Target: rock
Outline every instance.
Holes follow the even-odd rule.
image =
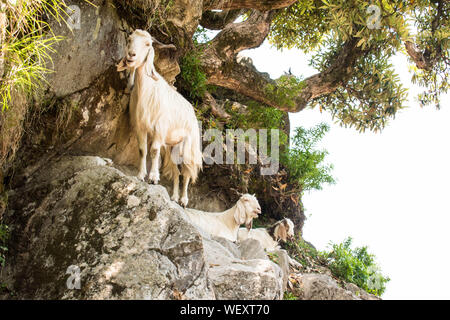
[[[55,34],[64,38],[54,46],[57,53],[53,53],[50,68],[55,71],[46,76],[51,90],[57,97],[63,97],[87,88],[98,78],[110,69],[115,69],[115,66],[125,54],[126,40],[126,31],[130,32],[132,30],[126,21],[120,17],[116,8],[111,0],[105,1],[93,0],[89,3],[83,0],[73,0],[69,5],[78,6],[79,10],[80,21],[79,28],[70,29],[67,24],[53,21],[51,27]],[[155,66],[162,76],[172,85],[175,81],[175,77],[180,73],[180,68],[176,60],[169,50],[160,50],[156,48]]]
[[[372,294],[367,293],[366,291],[360,288],[354,284],[352,283],[346,283],[344,287],[346,288],[344,289],[351,291],[353,294],[357,296],[363,300],[380,300],[382,299]]]
[[[283,294],[282,285],[282,277],[281,270],[273,263],[267,260],[249,260],[238,264],[231,264],[223,266],[214,266],[209,269],[209,278],[211,279],[217,299],[250,300],[267,300],[281,299]]]
[[[242,259],[248,260],[255,259],[268,259],[268,258],[264,250],[261,245],[257,240],[248,238],[244,242],[240,243],[239,248],[241,252]]]
[[[9,193],[10,204],[4,218],[12,231],[10,253],[7,266],[0,276],[0,282],[5,283],[13,290],[19,299],[251,299],[281,299],[283,292],[283,278],[281,270],[277,265],[262,256],[249,257],[248,253],[243,253],[236,244],[221,238],[212,238],[199,230],[190,223],[182,208],[170,200],[165,188],[157,185],[151,185],[126,175],[112,165],[111,161],[98,157],[78,156],[56,159],[33,171],[29,174],[25,183]],[[242,256],[252,258],[245,261]]]
[[[280,268],[282,272],[283,278],[283,293],[287,288],[287,284],[290,273],[290,266],[289,262],[290,258],[286,250],[281,249],[273,252],[275,256],[276,262],[277,264]]]
[[[362,300],[359,298],[350,291],[339,287],[335,280],[328,276],[323,274],[304,274],[301,276],[302,300]]]
[[[56,53],[52,57],[54,67],[54,71],[48,75],[48,80],[51,90],[59,97],[65,96],[88,87],[92,82],[109,68],[115,65],[121,57],[124,51],[126,43],[126,34],[120,31],[124,26],[115,9],[110,1],[103,1],[95,0],[91,1],[96,7],[85,1],[79,1],[75,0],[68,4],[79,7],[80,25],[72,30],[64,23],[58,23],[54,21],[51,26],[56,35],[64,37],[62,41],[58,42],[55,46]]]

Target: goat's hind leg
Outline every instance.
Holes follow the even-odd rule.
[[[188,187],[190,180],[190,174],[183,168],[182,172],[183,178],[182,196],[180,202],[184,208],[185,207],[186,207],[188,203]]]

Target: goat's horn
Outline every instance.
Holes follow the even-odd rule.
[[[161,48],[168,49],[172,49],[176,50],[177,49],[175,45],[171,44],[164,44],[158,40],[156,38],[152,37],[153,42],[159,46]]]
[[[121,28],[119,28],[119,31],[126,33],[128,35],[132,34],[130,33],[132,32],[125,30],[127,29]]]

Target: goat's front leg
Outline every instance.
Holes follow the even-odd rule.
[[[183,175],[183,183],[182,192],[182,196],[180,201],[183,207],[186,207],[188,203],[188,187],[190,179],[190,177],[186,175]]]
[[[159,184],[158,183],[160,179],[159,170],[159,166],[160,154],[161,144],[160,142],[155,140],[152,144],[151,149],[152,159],[152,163],[150,172],[149,176],[149,180],[155,184]]]
[[[140,180],[144,180],[147,174],[146,160],[147,156],[147,133],[139,132],[138,131],[137,135],[139,151],[140,160],[138,177]]]
[[[179,200],[179,174],[175,174],[173,180],[173,193],[171,199],[172,200],[176,202],[180,201]]]

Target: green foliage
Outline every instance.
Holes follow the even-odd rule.
[[[389,119],[395,117],[396,112],[404,108],[404,103],[407,99],[407,91],[401,85],[398,75],[394,73],[393,67],[388,61],[388,55],[381,50],[372,52],[357,60],[352,76],[346,84],[339,88],[333,94],[325,95],[313,101],[313,106],[320,106],[323,110],[327,110],[338,120],[340,124],[346,127],[355,127],[358,131],[363,132],[367,129],[375,132],[380,131],[385,127]],[[326,54],[322,57],[319,53],[311,59],[311,64],[321,71],[328,67],[329,62],[329,58]],[[332,46],[331,41],[328,45]]]
[[[369,253],[366,246],[362,247],[351,248],[352,238],[349,237],[339,244],[331,243],[332,251],[326,254],[328,261],[328,265],[333,274],[346,282],[350,282],[355,284],[359,287],[370,293],[380,296],[382,295],[386,288],[386,284],[390,279],[382,275],[375,261],[375,256]]]
[[[3,111],[8,108],[12,98],[11,96],[13,92],[21,92],[27,94],[31,94],[44,80],[45,74],[51,71],[44,66],[49,62],[51,62],[50,53],[53,52],[52,46],[63,38],[51,34],[49,24],[41,18],[45,15],[51,16],[58,21],[63,21],[66,16],[65,10],[66,6],[63,0],[32,0],[30,1],[18,1],[16,5],[6,5],[3,10],[6,18],[6,28],[5,37],[1,43],[1,52],[4,57],[3,74],[0,74],[1,81],[0,92],[0,103]]]
[[[350,41],[356,41],[357,46],[362,52],[355,66],[350,66],[352,75],[349,79],[340,79],[339,89],[314,101],[313,105],[318,106],[331,112],[341,125],[353,127],[362,132],[366,130],[379,131],[383,129],[390,119],[394,118],[396,113],[404,107],[407,99],[406,93],[388,60],[399,52],[405,53],[405,43],[412,42],[416,44],[418,50],[429,63],[426,69],[418,69],[415,65],[411,68],[413,75],[411,80],[426,89],[417,95],[421,105],[434,104],[439,108],[440,96],[448,91],[450,67],[450,2],[442,0],[437,1],[421,0],[388,0],[376,1],[346,0],[307,0],[296,2],[287,8],[280,10],[272,23],[269,38],[270,43],[279,49],[288,48],[296,48],[314,54],[310,64],[320,72],[331,66],[346,43]],[[380,28],[369,28],[368,22],[375,16],[366,9],[373,4],[380,9]],[[411,30],[412,23],[417,31],[415,35]]]
[[[291,292],[285,292],[284,295],[283,300],[298,300],[298,298]]]
[[[10,235],[9,230],[7,226],[3,224],[0,224],[0,266],[3,267],[5,266],[6,259],[5,257],[8,250],[7,245],[9,238]]]
[[[207,79],[206,75],[202,69],[201,64],[201,58],[203,51],[200,43],[207,37],[205,28],[199,28],[193,37],[195,48],[191,50],[181,59],[180,63],[181,73],[181,77],[186,85],[189,92],[190,97],[193,99],[202,99],[206,92],[208,88],[207,83]]]
[[[272,84],[266,85],[265,91],[268,97],[269,97],[277,103],[281,105],[285,105],[291,108],[295,108],[295,98],[299,95],[301,91],[304,87],[304,82],[300,79],[292,75],[283,75]]]
[[[309,190],[321,190],[323,183],[334,184],[335,180],[330,173],[334,166],[322,164],[328,152],[324,150],[316,150],[317,144],[329,130],[329,125],[322,123],[312,128],[308,129],[300,127],[296,128],[295,133],[292,139],[292,145],[285,153],[281,154],[281,163],[285,165],[288,171],[290,182],[299,186],[302,192]]]
[[[196,50],[192,50],[183,57],[180,64],[181,72],[181,76],[185,83],[187,84],[189,92],[191,98],[196,99],[201,99],[207,91],[207,80],[206,76],[201,67],[201,52]]]
[[[418,0],[418,5],[413,9],[411,14],[415,19],[415,25],[418,31],[414,42],[419,50],[423,51],[425,56],[435,63],[434,67],[427,70],[422,70],[415,67],[411,67],[413,73],[412,82],[428,89],[418,94],[418,99],[422,106],[433,104],[440,109],[440,96],[449,91],[450,57],[450,2],[444,1],[440,4],[436,1],[431,1]],[[436,15],[430,15],[430,12],[440,12]]]

